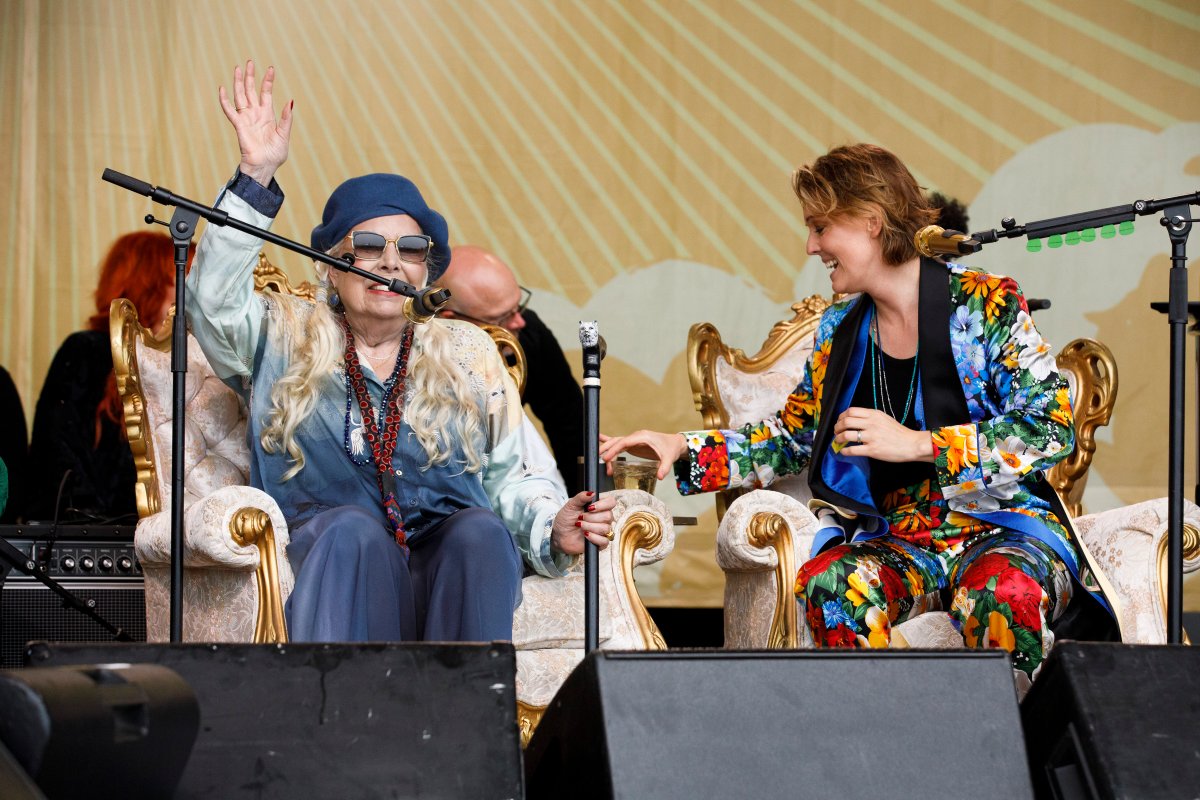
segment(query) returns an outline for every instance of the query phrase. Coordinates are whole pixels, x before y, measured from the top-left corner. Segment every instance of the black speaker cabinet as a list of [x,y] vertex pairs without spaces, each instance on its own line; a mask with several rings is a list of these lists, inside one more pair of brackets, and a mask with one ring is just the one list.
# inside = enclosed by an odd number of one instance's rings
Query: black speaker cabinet
[[[107,664],[70,666],[0,671],[0,740],[25,775],[35,780],[39,789],[50,800],[86,798],[123,798],[127,800],[156,800],[174,795],[198,732],[199,710],[193,689],[173,670],[156,664]],[[1,787],[0,796],[9,797]]]
[[30,666],[124,662],[161,664],[175,670],[194,688],[200,709],[200,732],[174,798],[455,798],[523,798],[520,742],[516,719],[515,652],[511,644],[292,644],[282,645],[217,644],[33,645]]
[[1007,800],[1032,796],[1014,685],[1008,655],[1000,652],[842,651],[777,651],[743,652],[709,650],[626,653],[595,651],[570,675],[546,711],[525,753],[528,798],[755,798],[782,797],[993,798]]
[[[91,602],[99,615],[134,641],[146,641],[144,579],[133,552],[131,528],[129,538],[70,537],[53,540],[30,538],[6,538],[8,543],[27,556],[54,581],[86,603]],[[76,642],[111,642],[114,637],[106,628],[80,611],[64,606],[62,598],[38,580],[12,569],[0,589],[0,668],[11,669],[23,666],[26,643],[33,640]],[[39,530],[39,526],[22,526],[19,530],[25,534]],[[72,533],[81,532],[67,528]]]
[[1034,785],[1040,797],[1074,800],[1078,798],[1129,798],[1138,800],[1200,798],[1200,648],[1180,645],[1147,646],[1100,643],[1059,642],[1021,707]]

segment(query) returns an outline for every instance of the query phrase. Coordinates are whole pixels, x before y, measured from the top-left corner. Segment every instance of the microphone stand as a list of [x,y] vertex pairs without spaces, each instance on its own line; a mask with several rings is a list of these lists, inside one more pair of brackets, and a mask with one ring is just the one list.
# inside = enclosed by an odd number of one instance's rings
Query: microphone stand
[[[596,321],[580,322],[579,336],[583,351],[583,383],[585,424],[584,437],[585,488],[592,493],[593,502],[599,499],[599,471],[598,473],[600,364],[604,354],[601,339]],[[585,656],[598,648],[599,614],[599,580],[598,547],[585,538],[584,564],[585,610]]]
[[[175,305],[176,311],[172,339],[173,406],[172,437],[170,642],[182,642],[183,529],[184,513],[184,423],[186,412],[187,333],[185,312],[186,294],[186,264],[191,242],[200,216],[214,224],[233,228],[330,266],[387,286],[390,291],[408,297],[403,312],[414,323],[425,321],[450,299],[450,290],[430,287],[420,290],[405,281],[386,278],[354,266],[354,256],[350,254],[337,258],[231,217],[228,213],[175,194],[170,191],[106,168],[101,179],[176,209],[168,226],[174,243],[176,272]],[[146,215],[146,223],[157,222],[152,215]]]
[[184,516],[184,418],[186,413],[187,331],[185,311],[187,261],[191,243],[200,215],[198,211],[177,205],[169,224],[174,247],[175,275],[175,321],[172,327],[172,395],[173,417],[172,431],[171,578],[169,637],[172,643],[182,642],[183,530]]
[[[1183,522],[1184,390],[1188,299],[1186,245],[1193,220],[1189,215],[1189,206],[1200,205],[1200,192],[1158,200],[1138,200],[1131,204],[1101,209],[1019,225],[1012,217],[1002,220],[1001,229],[972,233],[970,238],[982,243],[991,243],[1003,238],[1027,237],[1030,241],[1026,247],[1032,251],[1041,250],[1040,239],[1065,235],[1067,244],[1094,239],[1096,228],[1101,228],[1101,237],[1108,238],[1115,234],[1102,229],[1131,221],[1136,217],[1163,211],[1160,222],[1167,230],[1172,246],[1168,304],[1170,333],[1169,442],[1168,463],[1168,579],[1167,630],[1168,644],[1182,643]],[[1051,239],[1050,246],[1060,246],[1063,241]]]

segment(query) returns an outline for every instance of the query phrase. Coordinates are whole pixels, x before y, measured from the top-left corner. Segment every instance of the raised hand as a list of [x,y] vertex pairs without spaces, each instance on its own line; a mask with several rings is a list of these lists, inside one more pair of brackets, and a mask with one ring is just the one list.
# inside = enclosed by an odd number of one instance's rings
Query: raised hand
[[268,68],[260,90],[255,79],[255,68],[252,60],[247,60],[244,72],[241,66],[235,67],[232,100],[222,85],[219,89],[219,98],[222,109],[236,131],[241,157],[240,170],[264,186],[268,185],[275,172],[287,159],[293,118],[294,101],[288,101],[276,121],[272,93],[275,74],[273,66]]

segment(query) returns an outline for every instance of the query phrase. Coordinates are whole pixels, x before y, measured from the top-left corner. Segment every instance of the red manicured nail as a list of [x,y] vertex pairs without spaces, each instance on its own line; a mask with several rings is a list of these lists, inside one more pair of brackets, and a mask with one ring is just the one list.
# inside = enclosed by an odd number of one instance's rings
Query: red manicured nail
[[595,509],[594,505],[591,505],[587,506],[586,511],[590,512],[594,512],[596,510]]
[[582,527],[582,523],[580,521],[576,521],[575,524],[576,527]]
[[581,514],[577,516],[577,520],[582,520],[582,514]]
[[592,491],[588,491],[587,494],[589,496],[594,496],[595,494],[596,493]]

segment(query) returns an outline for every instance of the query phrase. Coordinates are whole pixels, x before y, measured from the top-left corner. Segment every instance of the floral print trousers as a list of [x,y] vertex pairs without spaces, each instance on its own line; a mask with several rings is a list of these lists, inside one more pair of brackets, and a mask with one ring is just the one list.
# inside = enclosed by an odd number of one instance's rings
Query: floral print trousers
[[922,547],[890,534],[864,542],[834,546],[804,564],[798,572],[795,588],[816,646],[884,648],[890,646],[892,626],[926,611],[946,610],[969,648],[1000,648],[1010,652],[1015,669],[1033,679],[1054,641],[1048,624],[1064,611],[1071,596],[1072,579],[1066,565],[1048,546],[1019,532],[1003,529],[981,533],[947,550]]

